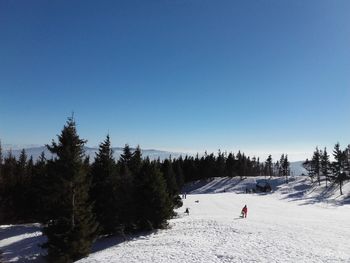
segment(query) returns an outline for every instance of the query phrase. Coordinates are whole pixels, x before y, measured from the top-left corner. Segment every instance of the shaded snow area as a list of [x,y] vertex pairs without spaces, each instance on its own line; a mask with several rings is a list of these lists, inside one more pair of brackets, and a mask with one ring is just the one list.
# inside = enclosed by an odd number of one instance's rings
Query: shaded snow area
[[29,225],[6,225],[0,226],[0,262],[45,262],[40,254],[45,252],[38,245],[46,241],[46,238],[42,235],[41,230],[39,224],[31,224]]
[[[273,191],[267,194],[260,193],[246,194],[245,189],[253,186],[265,178],[250,178],[242,181],[238,179],[218,178],[204,182],[195,182],[186,186],[187,196],[184,200],[184,206],[177,210],[179,216],[169,221],[169,228],[148,233],[142,233],[137,236],[127,236],[126,239],[113,237],[100,239],[94,244],[93,251],[88,257],[77,262],[82,263],[109,262],[150,262],[155,263],[160,262],[284,262],[350,262],[350,207],[347,196],[350,191],[350,183],[344,185],[344,195],[339,197],[339,189],[335,186],[328,187],[311,184],[308,178],[298,177],[285,184],[283,178],[270,180]],[[0,250],[4,251],[3,257],[4,261],[31,262],[40,262],[40,258],[31,261],[28,252],[38,253],[37,243],[43,242],[43,238],[38,231],[38,226],[23,228],[25,226],[2,226],[1,231]],[[240,218],[240,212],[245,203],[248,208],[248,217],[244,219]],[[188,216],[184,212],[187,207],[190,212]]]

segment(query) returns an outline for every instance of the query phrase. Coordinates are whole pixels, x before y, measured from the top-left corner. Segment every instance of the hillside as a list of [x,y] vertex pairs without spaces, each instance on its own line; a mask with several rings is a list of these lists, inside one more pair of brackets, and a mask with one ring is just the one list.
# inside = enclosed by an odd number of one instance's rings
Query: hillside
[[[307,177],[294,177],[286,185],[283,178],[275,178],[270,181],[273,191],[267,194],[262,193],[246,194],[244,189],[252,187],[265,178],[250,178],[243,180],[236,178],[216,178],[212,180],[194,182],[186,186],[187,196],[184,200],[184,206],[177,210],[178,216],[170,221],[168,229],[146,233],[142,233],[136,236],[127,236],[125,240],[121,238],[103,238],[94,243],[93,252],[79,263],[112,262],[150,262],[154,263],[167,262],[274,262],[350,262],[350,244],[348,240],[350,233],[350,228],[346,227],[350,219],[350,182],[344,185],[344,195],[340,197],[338,187],[332,186],[327,188],[323,185],[319,187],[311,183]],[[42,258],[37,254],[44,253],[37,245],[45,240],[41,235],[39,225],[0,226],[0,248],[3,252],[2,257],[5,262],[43,262]],[[241,208],[246,203],[248,207],[248,218],[242,220],[239,216]],[[189,208],[190,216],[184,214],[185,208]]]

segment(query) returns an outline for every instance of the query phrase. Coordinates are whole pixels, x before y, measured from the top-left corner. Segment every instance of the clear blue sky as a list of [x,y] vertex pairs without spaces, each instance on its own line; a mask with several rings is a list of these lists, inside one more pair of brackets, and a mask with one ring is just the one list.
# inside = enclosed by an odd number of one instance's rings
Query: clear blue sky
[[67,118],[74,110],[80,136],[87,139],[89,147],[98,145],[109,131],[114,146],[139,144],[143,148],[195,151],[239,150],[262,156],[266,153],[288,152],[293,160],[302,159],[317,145],[331,147],[338,141],[344,146],[350,142],[350,0],[324,1],[285,0],[219,1],[212,0],[88,1],[15,1],[1,0],[0,6],[0,138],[3,144],[15,144],[20,145],[49,143],[59,133]]

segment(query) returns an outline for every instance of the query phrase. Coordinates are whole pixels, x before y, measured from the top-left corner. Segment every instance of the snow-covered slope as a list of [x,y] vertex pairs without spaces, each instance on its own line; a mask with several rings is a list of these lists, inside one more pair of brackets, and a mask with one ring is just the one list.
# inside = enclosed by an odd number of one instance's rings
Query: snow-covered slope
[[[226,192],[215,194],[189,194],[184,202],[184,207],[179,210],[179,217],[171,220],[169,229],[133,238],[127,241],[94,253],[79,262],[84,263],[107,262],[153,262],[257,262],[350,262],[350,243],[348,239],[350,232],[349,224],[350,216],[350,210],[349,206],[327,208],[295,202],[288,202],[279,200],[273,195],[239,194]],[[242,220],[239,216],[241,208],[246,203],[248,207],[248,218]],[[183,211],[188,206],[191,215],[186,216]]]
[[[350,207],[349,203],[350,183],[344,185],[344,195],[340,197],[338,188],[334,186],[328,187],[311,184],[307,177],[295,177],[286,185],[283,178],[277,178],[270,181],[274,192],[267,194],[260,193],[254,194],[245,194],[245,188],[253,187],[255,183],[265,178],[250,178],[242,181],[234,178],[219,178],[206,182],[196,182],[187,186],[187,199],[184,199],[184,206],[178,210],[178,217],[170,220],[168,229],[160,230],[150,233],[142,233],[137,236],[127,236],[126,240],[119,238],[104,238],[97,241],[94,245],[93,252],[86,258],[82,259],[78,263],[113,262],[150,262],[154,263],[161,262],[274,262],[350,262],[350,243],[348,239],[350,235]],[[3,258],[6,262],[12,261],[23,262],[40,262],[42,258],[34,256],[38,251],[37,244],[43,241],[37,226],[2,226],[0,230],[0,250],[4,251]],[[248,207],[248,218],[244,219],[239,218],[240,210],[246,203]],[[189,208],[190,216],[184,215],[185,208]]]

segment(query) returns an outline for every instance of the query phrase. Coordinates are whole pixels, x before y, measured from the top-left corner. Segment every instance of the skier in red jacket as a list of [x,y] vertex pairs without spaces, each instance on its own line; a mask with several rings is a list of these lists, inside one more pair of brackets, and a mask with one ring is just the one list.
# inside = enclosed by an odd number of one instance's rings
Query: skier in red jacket
[[241,217],[242,217],[246,218],[247,216],[248,208],[247,210],[247,205],[245,205],[242,209],[241,213]]

